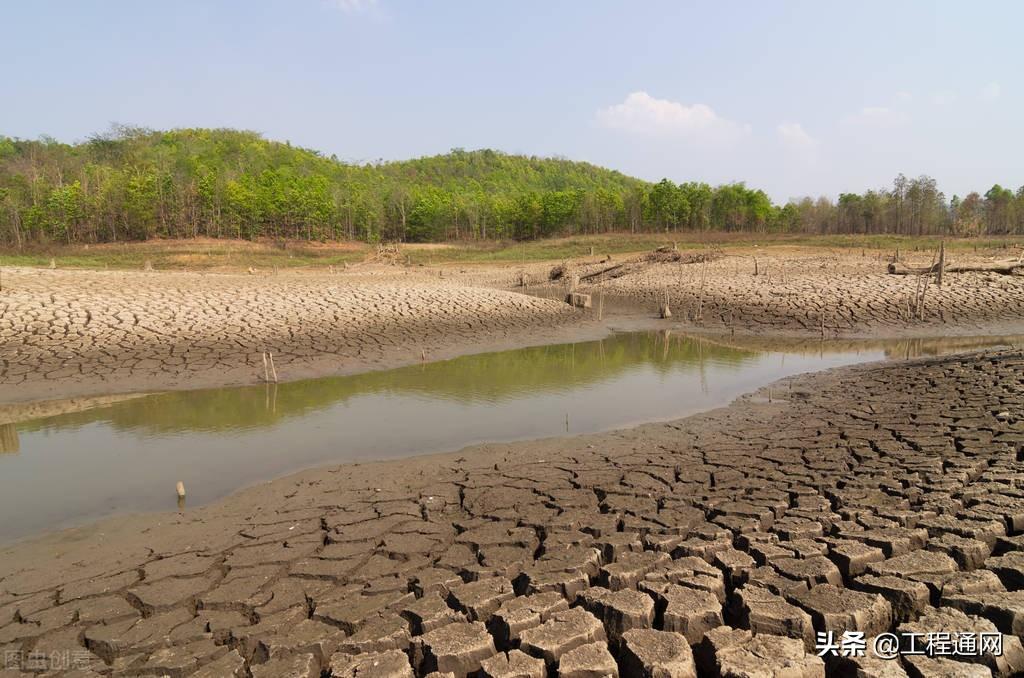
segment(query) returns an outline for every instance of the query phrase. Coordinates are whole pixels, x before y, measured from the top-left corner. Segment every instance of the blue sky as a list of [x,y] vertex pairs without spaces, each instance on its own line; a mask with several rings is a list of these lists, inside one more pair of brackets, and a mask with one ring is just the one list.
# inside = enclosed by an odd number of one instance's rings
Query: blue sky
[[948,195],[986,189],[996,182],[1016,188],[1024,183],[1024,41],[1024,2],[611,2],[607,1],[485,2],[370,0],[279,0],[142,2],[41,0],[9,3],[1,10],[5,27],[0,45],[0,134],[30,139],[45,134],[67,141],[80,140],[117,122],[157,128],[197,126],[246,128],[353,161],[403,158],[480,147],[590,161],[648,179],[739,181],[764,188],[776,199],[887,187],[897,173],[933,175]]

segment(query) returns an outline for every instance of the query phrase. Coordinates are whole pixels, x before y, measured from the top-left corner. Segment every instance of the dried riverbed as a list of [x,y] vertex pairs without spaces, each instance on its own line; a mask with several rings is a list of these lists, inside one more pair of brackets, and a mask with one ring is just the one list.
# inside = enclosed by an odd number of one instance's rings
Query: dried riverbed
[[[440,672],[543,676],[546,670],[634,675],[670,669],[680,675],[742,675],[753,668],[802,676],[824,675],[825,663],[812,652],[814,631],[862,630],[868,638],[886,631],[972,630],[1000,634],[1004,650],[951,664],[919,656],[885,664],[889,672],[911,668],[921,675],[973,675],[972,664],[1009,676],[1024,666],[1015,618],[1024,571],[1020,550],[1024,383],[1024,355],[1014,350],[853,367],[788,379],[726,408],[680,420],[616,432],[526,443],[488,444],[453,454],[308,471],[235,494],[222,502],[182,513],[113,519],[0,551],[3,650],[13,652],[73,650],[96,671],[210,676],[353,675],[386,669],[391,676]],[[828,660],[829,672],[838,675],[843,663],[872,666],[871,660]]]

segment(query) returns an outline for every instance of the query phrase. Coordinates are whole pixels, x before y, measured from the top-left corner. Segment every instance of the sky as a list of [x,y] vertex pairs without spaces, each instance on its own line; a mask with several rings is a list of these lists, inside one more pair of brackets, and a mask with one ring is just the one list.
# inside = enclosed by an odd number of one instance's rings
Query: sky
[[253,130],[353,162],[399,159],[477,148],[588,161],[649,180],[743,182],[766,190],[776,201],[889,186],[897,174],[933,176],[948,196],[986,190],[995,183],[1016,188],[1024,183],[1024,40],[1024,2],[894,2],[683,2],[579,0],[492,2],[445,0],[268,0],[147,2],[106,0],[7,2],[0,12],[5,29],[0,44],[0,135],[80,141],[117,123],[155,128],[229,127]]

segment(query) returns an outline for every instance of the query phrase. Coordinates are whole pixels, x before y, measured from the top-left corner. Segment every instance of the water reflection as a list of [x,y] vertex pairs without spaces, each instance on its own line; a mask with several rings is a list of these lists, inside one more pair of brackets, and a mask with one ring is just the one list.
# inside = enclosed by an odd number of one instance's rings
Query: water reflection
[[126,401],[109,406],[44,418],[20,425],[24,431],[72,427],[100,421],[121,430],[132,430],[150,434],[189,431],[211,432],[272,426],[279,422],[345,404],[365,395],[382,394],[414,396],[466,405],[484,403],[495,406],[529,395],[565,393],[594,383],[611,380],[642,365],[663,376],[699,368],[703,382],[708,361],[720,369],[738,369],[755,360],[764,351],[721,345],[704,338],[684,337],[665,332],[623,333],[598,341],[527,348],[519,350],[467,356],[456,359],[358,375],[267,385],[164,393]]
[[19,442],[18,431],[14,424],[0,424],[0,454],[15,453],[19,452]]
[[625,333],[602,340],[478,355],[380,372],[281,384],[45,403],[5,409],[9,421],[23,411],[37,416],[21,423],[0,425],[0,452],[21,452],[0,457],[0,542],[125,510],[167,510],[175,508],[174,483],[181,479],[188,489],[188,507],[199,506],[239,488],[310,466],[455,450],[477,442],[503,441],[609,430],[648,421],[670,419],[726,404],[738,396],[788,375],[889,357],[905,357],[1017,342],[1019,337],[881,342],[769,341],[757,338],[692,337],[666,331]]

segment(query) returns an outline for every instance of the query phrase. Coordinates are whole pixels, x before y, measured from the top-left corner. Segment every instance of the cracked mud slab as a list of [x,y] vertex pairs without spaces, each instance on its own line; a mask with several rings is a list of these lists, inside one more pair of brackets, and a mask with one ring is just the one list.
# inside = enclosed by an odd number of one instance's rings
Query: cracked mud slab
[[[25,269],[5,269],[0,305],[0,403],[106,394],[257,383],[264,379],[263,352],[271,351],[281,381],[345,374],[461,355],[605,334],[594,307],[585,312],[562,303],[564,283],[547,284],[551,263],[453,268],[363,268],[345,273],[257,271],[257,275]],[[930,285],[920,317],[907,308],[919,282],[915,276],[886,275],[882,253],[825,252],[819,248],[776,248],[769,252],[756,249],[733,251],[711,264],[648,263],[617,278],[581,285],[581,291],[601,295],[605,319],[612,315],[624,322],[651,323],[657,305],[668,299],[674,315],[670,326],[693,330],[813,337],[965,335],[1024,332],[1024,277],[982,273],[948,274],[943,288]],[[610,265],[575,262],[572,270],[584,273]],[[957,252],[958,261],[985,261],[985,257]],[[928,264],[920,252],[909,263]],[[536,292],[555,299],[527,296]]]
[[[1024,669],[1024,547],[1019,511],[1024,503],[1024,352],[992,351],[902,363],[859,366],[774,383],[772,403],[754,394],[722,409],[682,420],[592,436],[478,447],[451,454],[308,471],[238,493],[219,503],[178,514],[121,517],[0,550],[0,647],[10,658],[68,651],[81,663],[79,675],[428,676],[671,676],[1012,675]],[[810,644],[815,631],[863,631],[868,637],[895,630],[1002,633],[1004,656],[986,654],[971,662],[915,657],[900,661],[819,659]]]
[[[891,252],[776,247],[729,250],[727,255],[706,265],[669,262],[630,263],[630,258],[572,266],[572,272],[582,277],[581,292],[635,300],[654,310],[667,299],[675,321],[697,325],[718,332],[722,330],[760,334],[839,337],[874,335],[914,335],[967,333],[1019,327],[1024,305],[1024,277],[989,273],[946,273],[942,288],[929,284],[921,312],[912,307],[919,276],[890,275],[885,271]],[[909,265],[925,267],[931,263],[931,253],[911,252],[901,258]],[[993,259],[963,251],[954,253],[958,263],[989,263]],[[624,264],[618,277],[585,277],[619,263]]]
[[0,304],[0,403],[91,394],[251,383],[264,379],[263,352],[271,352],[280,380],[344,373],[448,357],[462,353],[549,342],[553,333],[579,322],[581,314],[565,304],[507,291],[476,287],[422,275],[246,275],[5,269]]

